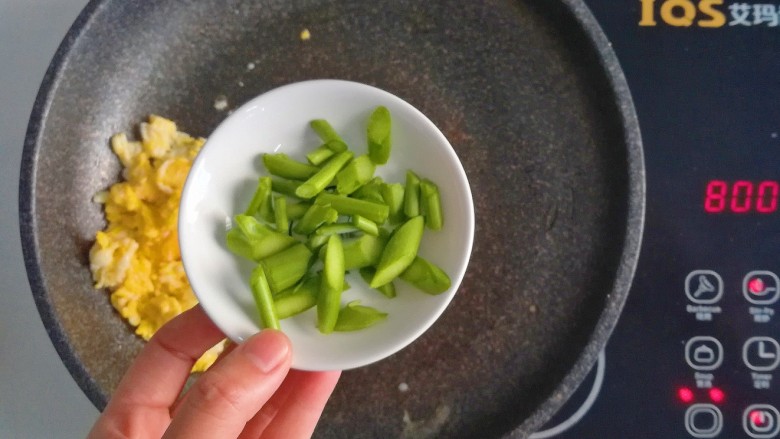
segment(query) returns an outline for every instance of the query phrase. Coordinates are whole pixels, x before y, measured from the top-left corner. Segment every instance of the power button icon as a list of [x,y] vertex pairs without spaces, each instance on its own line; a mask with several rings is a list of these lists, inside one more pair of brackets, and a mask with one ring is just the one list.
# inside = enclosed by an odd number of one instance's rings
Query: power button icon
[[750,437],[758,439],[768,439],[777,437],[780,432],[780,412],[773,406],[766,404],[755,404],[748,407],[743,414],[743,427],[745,431]]

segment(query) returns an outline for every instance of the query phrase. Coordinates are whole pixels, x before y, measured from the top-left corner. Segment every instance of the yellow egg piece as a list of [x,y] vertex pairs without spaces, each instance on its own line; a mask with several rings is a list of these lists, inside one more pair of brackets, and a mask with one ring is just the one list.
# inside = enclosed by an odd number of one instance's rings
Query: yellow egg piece
[[[123,166],[122,181],[116,183],[106,190],[95,194],[93,201],[103,204],[107,225],[105,229],[96,233],[95,241],[90,251],[90,269],[97,289],[109,289],[110,302],[122,318],[135,328],[135,333],[145,340],[151,338],[158,329],[174,317],[197,304],[197,300],[188,282],[183,268],[178,242],[177,220],[182,188],[193,161],[205,142],[203,138],[196,138],[178,130],[174,121],[152,114],[146,122],[140,124],[141,141],[130,141],[125,133],[118,133],[111,137],[111,148]],[[193,367],[194,372],[204,371],[215,361],[225,344],[219,343],[204,354]]]

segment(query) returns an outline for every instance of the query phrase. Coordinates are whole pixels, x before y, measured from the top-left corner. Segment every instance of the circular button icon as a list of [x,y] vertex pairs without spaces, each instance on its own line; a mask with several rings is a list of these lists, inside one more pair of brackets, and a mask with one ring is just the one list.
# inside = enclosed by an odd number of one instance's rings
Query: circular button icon
[[758,439],[769,439],[777,437],[780,432],[780,412],[773,406],[766,404],[755,404],[748,407],[743,413],[743,429],[750,437]]
[[743,346],[743,361],[750,369],[759,372],[769,372],[775,370],[780,364],[780,345],[777,341],[770,337],[760,336],[749,338]]
[[711,371],[716,369],[723,363],[723,348],[721,343],[713,337],[707,336],[697,336],[690,339],[685,346],[685,357],[686,361],[694,370],[703,371]]
[[748,272],[743,279],[743,295],[750,303],[758,305],[769,305],[777,302],[780,297],[780,280],[776,274],[770,271],[760,270]]
[[685,289],[686,295],[692,303],[701,304],[714,304],[721,300],[723,293],[723,280],[719,274],[711,270],[693,270],[687,276],[685,282]]
[[721,411],[715,405],[709,404],[694,404],[687,409],[685,416],[685,425],[686,429],[690,435],[696,438],[714,438],[721,432],[723,425],[723,416]]

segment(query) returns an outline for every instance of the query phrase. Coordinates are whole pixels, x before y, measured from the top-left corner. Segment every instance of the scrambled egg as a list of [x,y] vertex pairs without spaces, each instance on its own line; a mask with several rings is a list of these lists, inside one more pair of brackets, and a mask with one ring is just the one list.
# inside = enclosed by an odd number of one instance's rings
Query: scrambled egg
[[[164,324],[175,316],[197,304],[197,300],[187,280],[182,263],[178,244],[177,219],[182,189],[193,160],[205,142],[204,138],[194,138],[178,130],[174,122],[152,114],[147,121],[140,124],[141,141],[130,141],[124,133],[114,135],[111,140],[112,148],[124,167],[123,180],[111,186],[109,190],[96,194],[95,201],[103,204],[107,223],[106,230],[97,232],[95,242],[90,252],[90,266],[96,289],[109,288],[111,305],[134,327],[137,335],[147,340]],[[193,367],[193,371],[203,371],[213,364],[225,344],[220,343],[204,354]]]

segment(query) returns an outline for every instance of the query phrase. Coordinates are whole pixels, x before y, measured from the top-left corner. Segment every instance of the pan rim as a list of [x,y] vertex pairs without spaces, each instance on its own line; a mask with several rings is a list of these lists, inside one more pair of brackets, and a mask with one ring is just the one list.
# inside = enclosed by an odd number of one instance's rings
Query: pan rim
[[[600,68],[608,82],[620,119],[628,168],[626,219],[623,240],[623,246],[611,291],[606,295],[605,304],[585,344],[571,368],[539,407],[510,433],[509,437],[520,437],[538,429],[565,403],[593,366],[618,322],[630,289],[639,258],[644,224],[645,202],[645,168],[640,126],[628,85],[618,59],[601,27],[583,0],[559,0],[580,27],[579,32],[587,36],[589,46],[598,56]],[[44,76],[30,115],[22,155],[19,188],[19,213],[20,235],[25,266],[36,307],[49,337],[66,368],[93,405],[102,411],[109,399],[88,372],[84,364],[72,348],[68,335],[58,320],[51,300],[45,288],[45,276],[41,269],[37,232],[35,203],[37,171],[36,163],[41,141],[52,102],[60,86],[60,78],[68,63],[68,56],[108,2],[108,0],[90,0],[70,27],[55,53]]]
[[560,0],[580,26],[580,30],[588,39],[588,43],[598,56],[600,66],[607,79],[620,117],[627,163],[628,193],[623,248],[611,291],[607,295],[606,304],[577,360],[569,371],[540,406],[507,437],[526,435],[537,430],[562,407],[594,366],[618,322],[629,293],[639,258],[644,227],[646,190],[643,146],[640,126],[630,90],[622,68],[609,40],[584,0]]
[[107,0],[90,0],[71,25],[57,49],[45,73],[31,111],[23,146],[19,187],[19,220],[22,251],[28,279],[35,304],[45,329],[55,349],[66,368],[87,397],[100,412],[105,408],[108,398],[101,390],[99,385],[90,375],[76,353],[72,350],[68,335],[56,317],[53,305],[44,286],[45,277],[41,270],[38,240],[36,232],[35,182],[37,178],[37,165],[38,147],[53,98],[59,86],[59,79],[67,64],[67,57],[83,34],[88,30],[98,11],[105,4]]

